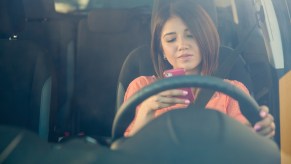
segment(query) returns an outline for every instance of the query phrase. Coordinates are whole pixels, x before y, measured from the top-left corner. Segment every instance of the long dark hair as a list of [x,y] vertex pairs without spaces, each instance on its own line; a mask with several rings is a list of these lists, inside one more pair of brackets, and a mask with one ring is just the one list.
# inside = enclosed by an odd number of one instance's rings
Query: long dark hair
[[151,55],[155,71],[159,78],[161,79],[163,71],[171,67],[169,63],[163,59],[163,56],[161,44],[161,34],[163,27],[167,20],[173,16],[176,16],[183,20],[186,25],[196,40],[202,56],[201,67],[201,74],[206,75],[210,75],[214,72],[218,65],[218,57],[220,42],[218,33],[216,28],[212,20],[203,8],[194,2],[186,0],[178,0],[163,4],[155,13],[152,18],[151,41]]

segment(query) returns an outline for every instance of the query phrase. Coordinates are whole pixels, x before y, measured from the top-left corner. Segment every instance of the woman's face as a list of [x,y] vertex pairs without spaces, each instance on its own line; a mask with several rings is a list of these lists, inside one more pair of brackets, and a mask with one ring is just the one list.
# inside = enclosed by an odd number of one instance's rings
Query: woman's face
[[173,67],[174,68],[183,68],[186,70],[186,74],[198,74],[200,71],[201,56],[199,48],[195,39],[191,33],[188,29],[188,28],[180,18],[176,16],[173,16],[168,20],[167,21],[162,29],[161,36],[161,43],[163,52],[168,61]]

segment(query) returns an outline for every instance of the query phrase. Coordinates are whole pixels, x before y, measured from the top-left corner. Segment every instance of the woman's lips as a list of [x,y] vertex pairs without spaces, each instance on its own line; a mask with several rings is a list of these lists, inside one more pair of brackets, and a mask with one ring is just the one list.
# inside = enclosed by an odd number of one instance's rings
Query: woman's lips
[[184,55],[180,55],[178,58],[178,59],[187,60],[191,59],[193,56],[194,55],[188,54],[182,54]]

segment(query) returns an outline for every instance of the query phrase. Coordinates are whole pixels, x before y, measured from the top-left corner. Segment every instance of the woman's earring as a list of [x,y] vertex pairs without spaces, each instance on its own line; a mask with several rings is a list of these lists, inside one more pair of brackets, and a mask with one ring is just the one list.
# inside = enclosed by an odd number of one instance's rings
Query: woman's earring
[[166,56],[164,55],[163,54],[163,59],[166,60],[167,60]]

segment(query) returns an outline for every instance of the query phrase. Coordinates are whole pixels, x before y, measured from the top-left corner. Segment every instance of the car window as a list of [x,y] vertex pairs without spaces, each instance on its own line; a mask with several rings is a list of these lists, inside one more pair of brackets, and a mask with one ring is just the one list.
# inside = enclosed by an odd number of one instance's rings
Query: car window
[[64,13],[68,13],[80,10],[89,10],[97,8],[131,8],[143,6],[147,6],[151,7],[153,2],[153,0],[121,0],[123,1],[117,0],[55,0],[55,9],[57,12]]

